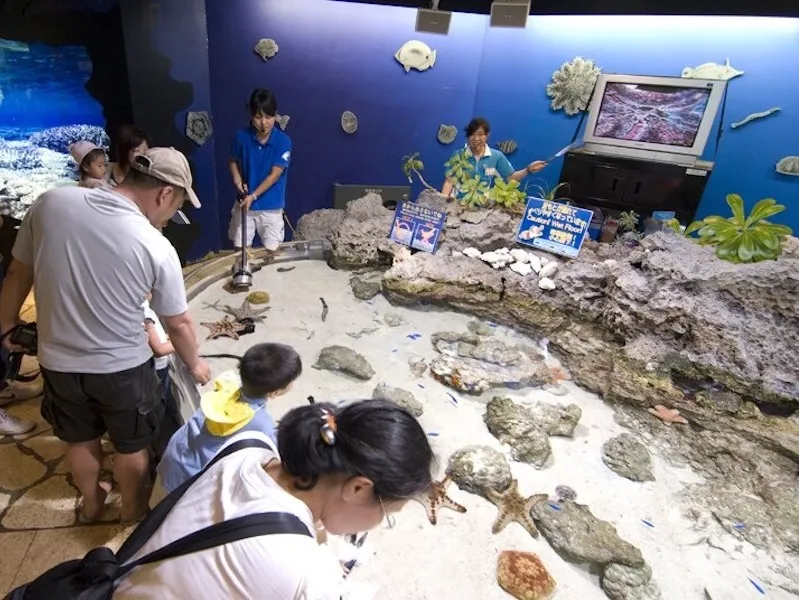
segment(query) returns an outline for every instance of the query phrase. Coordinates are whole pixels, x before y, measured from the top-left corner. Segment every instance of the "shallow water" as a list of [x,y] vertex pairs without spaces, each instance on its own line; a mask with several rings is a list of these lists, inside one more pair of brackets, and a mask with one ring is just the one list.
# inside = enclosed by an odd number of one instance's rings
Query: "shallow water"
[[[601,461],[601,445],[608,439],[625,431],[614,419],[614,411],[597,396],[566,382],[568,394],[558,398],[540,389],[498,390],[478,397],[462,395],[425,376],[414,379],[408,367],[408,359],[436,356],[430,340],[435,331],[465,331],[471,317],[450,312],[392,307],[381,295],[368,303],[355,299],[350,290],[348,273],[333,271],[320,261],[296,261],[294,270],[278,273],[275,264],[255,273],[252,290],[265,290],[272,296],[266,322],[258,325],[255,332],[236,341],[226,338],[202,343],[202,352],[241,354],[253,343],[268,341],[292,344],[302,356],[304,372],[289,394],[270,403],[269,410],[276,419],[311,395],[318,401],[342,402],[371,397],[373,387],[382,382],[411,391],[425,407],[421,419],[440,462],[437,477],[442,476],[450,454],[470,444],[486,444],[507,453],[482,422],[485,404],[496,394],[524,402],[577,403],[584,412],[573,439],[552,437],[553,458],[542,470],[511,461],[522,494],[553,493],[556,485],[565,484],[577,491],[577,501],[589,506],[594,515],[615,525],[621,537],[640,548],[667,600],[703,599],[705,585],[712,584],[731,593],[713,600],[759,598],[760,594],[747,579],[767,570],[768,559],[748,545],[714,529],[714,524],[687,518],[678,495],[685,485],[702,480],[689,469],[671,466],[650,446],[656,482],[636,483],[614,474]],[[555,553],[543,537],[534,540],[521,526],[511,522],[498,536],[490,533],[497,509],[486,500],[451,486],[450,497],[468,508],[464,515],[442,508],[437,526],[431,526],[421,505],[411,500],[398,514],[395,529],[371,531],[349,580],[359,595],[356,600],[434,600],[471,598],[498,600],[510,598],[496,583],[496,563],[499,552],[509,548],[537,553],[559,585],[556,598],[588,600],[607,598],[598,585],[598,576],[582,566],[569,563]],[[341,344],[365,355],[377,373],[368,383],[312,367],[321,348]],[[223,315],[204,304],[213,301],[238,306],[245,296],[226,293],[219,282],[198,296],[190,305],[202,340],[208,333],[198,322],[218,320]],[[504,327],[495,328],[498,339],[512,343],[539,343]],[[391,329],[382,321],[387,312],[401,315],[405,324]],[[235,366],[234,360],[212,359],[215,374]],[[760,582],[770,598],[788,599],[793,596]],[[710,547],[704,540],[709,534],[724,542],[725,551]],[[326,322],[322,322],[320,296],[324,298],[330,310]],[[349,335],[371,330],[357,339]]]

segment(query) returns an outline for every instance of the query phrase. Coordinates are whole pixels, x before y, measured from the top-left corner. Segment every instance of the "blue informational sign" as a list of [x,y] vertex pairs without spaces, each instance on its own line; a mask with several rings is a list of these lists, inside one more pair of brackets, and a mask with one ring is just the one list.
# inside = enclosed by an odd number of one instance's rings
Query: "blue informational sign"
[[445,213],[410,202],[399,202],[397,206],[390,236],[390,240],[430,253],[434,252],[445,223]]
[[593,211],[557,202],[549,201],[537,198],[528,198],[525,214],[520,224],[516,242],[539,249],[572,258],[578,255],[593,217]]
[[653,211],[652,216],[653,220],[666,221],[673,219],[677,216],[675,211]]

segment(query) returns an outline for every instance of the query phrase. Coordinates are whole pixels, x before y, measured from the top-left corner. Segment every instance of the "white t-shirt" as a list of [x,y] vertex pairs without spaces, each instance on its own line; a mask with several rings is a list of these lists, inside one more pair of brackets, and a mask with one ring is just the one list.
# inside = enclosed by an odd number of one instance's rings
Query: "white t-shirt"
[[[114,600],[175,599],[211,600],[339,600],[342,593],[342,570],[334,555],[320,546],[314,537],[295,534],[277,534],[252,538],[138,568],[119,582],[113,596]],[[183,496],[157,531],[136,557],[142,556],[195,531],[224,520],[261,512],[287,512],[297,515],[315,536],[312,515],[306,505],[282,489],[261,466],[278,457],[275,451],[257,448],[236,451],[210,468]],[[262,433],[248,432],[232,437],[229,443],[244,438],[258,438],[273,446]]]
[[152,309],[164,317],[180,315],[188,310],[180,263],[173,245],[148,220],[132,200],[109,189],[87,189],[75,186],[54,188],[42,194],[30,208],[20,226],[13,250],[13,256],[22,263],[33,266],[39,340],[38,355],[39,363],[49,370],[68,373],[112,373],[133,368],[147,362],[153,356],[142,323],[142,303],[148,292],[152,292]]
[[[146,299],[142,304],[145,321],[150,320],[152,323],[160,343],[165,343],[168,341],[168,337],[157,315],[150,306],[148,301]],[[168,367],[169,363],[169,355],[157,357],[154,358],[156,370],[161,370]]]

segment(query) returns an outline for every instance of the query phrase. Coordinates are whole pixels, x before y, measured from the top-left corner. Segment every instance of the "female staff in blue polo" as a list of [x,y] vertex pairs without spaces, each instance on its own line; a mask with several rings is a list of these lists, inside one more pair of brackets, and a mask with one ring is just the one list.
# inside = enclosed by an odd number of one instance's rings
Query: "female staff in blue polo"
[[[498,150],[488,147],[487,142],[490,131],[490,124],[485,118],[477,117],[472,119],[466,127],[468,155],[468,159],[473,168],[473,173],[483,181],[490,185],[497,176],[506,181],[513,180],[521,181],[530,174],[541,170],[548,164],[544,161],[534,161],[521,170],[515,170],[505,154]],[[458,183],[455,179],[447,178],[442,186],[442,195],[449,196],[459,196]],[[453,153],[453,157],[459,153],[463,153],[465,149],[458,149]]]

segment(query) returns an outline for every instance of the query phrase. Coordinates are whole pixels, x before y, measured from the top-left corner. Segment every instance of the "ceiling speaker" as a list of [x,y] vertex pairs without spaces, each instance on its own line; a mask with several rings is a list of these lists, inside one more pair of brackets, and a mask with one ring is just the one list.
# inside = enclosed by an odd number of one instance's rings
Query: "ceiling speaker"
[[530,1],[523,1],[504,0],[500,2],[496,1],[492,3],[490,17],[490,27],[525,28],[530,10]]
[[418,32],[447,35],[449,31],[452,16],[452,12],[427,9],[418,9],[415,30]]

